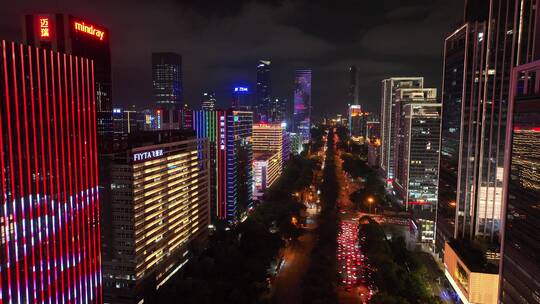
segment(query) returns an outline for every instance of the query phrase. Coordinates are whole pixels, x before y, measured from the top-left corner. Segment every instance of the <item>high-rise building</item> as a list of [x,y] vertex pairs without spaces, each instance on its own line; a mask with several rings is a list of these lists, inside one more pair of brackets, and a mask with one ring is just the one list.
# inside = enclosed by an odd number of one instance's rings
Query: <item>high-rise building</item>
[[204,111],[214,111],[216,108],[216,100],[215,93],[213,92],[205,92],[204,91],[203,96],[201,103],[201,109]]
[[193,112],[186,104],[182,108],[178,109],[158,108],[151,111],[153,119],[150,130],[181,130],[183,129],[188,130],[192,129],[192,120]]
[[[366,139],[370,142],[376,141],[377,139],[380,143],[380,122],[377,120],[371,120],[366,122]],[[371,118],[374,119],[378,119],[376,118]]]
[[291,140],[290,133],[286,131],[286,124],[282,123],[282,127],[283,131],[282,133],[283,137],[282,142],[282,159],[283,165],[284,167],[286,163],[290,158],[292,151],[292,145]]
[[444,253],[445,243],[451,240],[454,236],[455,231],[456,201],[457,196],[459,151],[462,102],[465,93],[464,88],[469,86],[464,81],[466,76],[465,71],[466,66],[471,65],[474,57],[471,52],[475,49],[467,44],[475,33],[468,33],[468,26],[464,26],[456,31],[446,38],[444,46],[444,70],[441,102],[443,107],[441,137],[441,146],[439,176],[439,192],[437,214],[436,244],[435,250],[442,257]]
[[394,184],[400,195],[407,210],[412,210],[415,218],[419,224],[419,238],[421,242],[434,242],[435,220],[438,192],[438,176],[441,117],[441,104],[436,101],[436,89],[399,89],[396,93],[396,108],[401,110],[399,117],[399,132],[397,138],[395,172]]
[[371,142],[372,141],[368,142],[368,165],[372,167],[372,168],[376,168],[378,166],[379,162],[379,157],[380,141],[375,141]]
[[268,122],[275,123],[289,122],[288,114],[287,103],[287,99],[283,98],[276,98],[271,101],[270,105],[268,118]]
[[[248,87],[244,86],[236,86],[238,87],[234,87],[232,95],[233,96],[232,107],[232,108],[237,110],[244,109],[248,109],[253,110],[255,116],[259,115],[258,114],[258,109],[257,104],[254,108],[251,104],[250,95],[250,91]],[[256,117],[253,119],[257,119]]]
[[292,153],[296,155],[300,154],[303,150],[303,145],[301,135],[296,133],[289,133],[290,140],[291,144],[291,149]]
[[540,78],[540,60],[529,64],[517,67],[513,72],[508,117],[508,125],[505,152],[505,166],[503,211],[502,242],[501,285],[500,303],[506,304],[519,303],[540,303],[540,212],[538,205],[540,198],[540,90],[537,84]]
[[381,162],[380,166],[384,173],[390,185],[395,177],[395,154],[396,156],[395,146],[399,131],[398,119],[401,114],[401,109],[396,108],[396,93],[399,89],[410,88],[423,88],[424,79],[421,77],[407,77],[403,78],[390,78],[382,81],[381,121],[381,153],[380,158]]
[[267,189],[278,179],[282,172],[281,159],[282,158],[281,151],[269,152],[264,152],[254,152],[253,157],[253,200],[261,200],[262,197]]
[[359,86],[358,88],[359,82],[358,84],[359,78],[357,66],[353,65],[349,67],[349,86],[348,99],[348,103],[351,105],[358,105],[359,103]]
[[96,117],[97,107],[95,80],[95,65],[94,60],[1,40],[0,51],[0,131],[0,158],[2,194],[0,209],[1,226],[0,231],[0,298],[7,303],[44,303],[51,302],[102,303],[101,285],[100,208],[98,189],[97,131]]
[[[283,133],[285,132],[281,124],[253,124],[252,145],[254,152],[276,152],[282,155],[283,147]],[[279,161],[279,165],[282,166],[284,160],[281,158]]]
[[175,110],[181,109],[183,101],[182,65],[182,58],[179,54],[170,52],[162,52],[158,53],[152,53],[152,66],[153,88],[153,97],[157,107],[162,109]]
[[[459,151],[461,157],[458,166],[458,185],[456,201],[457,205],[455,233],[455,238],[483,238],[497,244],[500,225],[503,167],[507,106],[509,97],[510,71],[516,65],[526,63],[537,57],[535,45],[536,41],[532,35],[536,22],[536,0],[504,1],[505,5],[493,4],[494,0],[486,1],[484,6],[468,8],[468,11],[475,11],[484,13],[468,15],[464,27],[469,40],[468,48],[472,48],[473,59],[482,54],[488,54],[487,58],[466,65],[464,74],[466,86],[461,97],[462,103],[461,132]],[[516,38],[510,43],[495,43],[507,39],[508,34]],[[476,39],[475,43],[471,42],[471,36]],[[488,19],[477,19],[482,16]]]
[[310,141],[311,117],[311,88],[312,70],[297,70],[295,74],[294,106],[293,130],[300,135],[303,143],[306,143]]
[[193,126],[198,138],[208,138],[210,142],[210,150],[211,176],[212,184],[216,186],[211,189],[212,206],[211,211],[214,219],[227,221],[231,223],[236,221],[252,206],[252,160],[253,156],[252,143],[253,116],[252,112],[232,110],[205,111],[193,111]]
[[362,118],[363,114],[361,110],[361,106],[359,105],[349,105],[349,115],[348,122],[350,135],[353,140],[359,140],[362,135],[361,133],[362,125],[361,127],[362,122]]
[[[455,208],[453,225],[455,242],[447,242],[445,246],[444,257],[446,263],[448,253],[455,252],[458,259],[470,270],[477,268],[481,274],[492,274],[498,277],[497,272],[491,273],[487,266],[498,265],[500,256],[499,233],[502,221],[503,179],[506,173],[504,166],[504,150],[506,142],[507,120],[511,71],[516,66],[530,62],[538,58],[537,35],[537,0],[485,0],[485,1],[466,1],[464,23],[446,42],[455,45],[455,51],[446,46],[447,55],[445,61],[444,84],[449,106],[454,102],[462,104],[460,117],[457,171],[457,190],[455,196]],[[482,290],[472,281],[472,275],[449,271],[447,277],[453,285],[463,302],[469,301],[486,290],[492,290],[498,288],[498,279],[493,283],[493,288],[483,286]],[[471,250],[460,250],[464,244],[472,241],[473,246],[482,242],[482,254],[488,259],[488,263],[483,265],[475,265],[475,260],[467,260]],[[448,139],[456,113],[453,118],[444,116],[443,131]],[[441,150],[446,153],[453,148],[446,139]],[[497,303],[497,298],[490,295],[486,300],[477,303]],[[464,76],[449,75],[455,70]],[[453,81],[456,81],[456,87],[452,88]],[[523,299],[516,303],[527,303]],[[450,197],[450,205],[454,204]]]
[[110,31],[103,26],[85,19],[65,14],[45,14],[38,14],[26,15],[24,21],[24,41],[28,44],[39,48],[51,50],[94,60],[94,87],[96,94],[98,145],[100,153],[112,151],[112,141],[113,131],[112,112],[113,108],[112,99],[112,86],[110,40]]
[[113,141],[114,141],[113,146],[115,151],[121,147],[128,140],[129,134],[140,131],[144,131],[145,118],[144,113],[133,110],[128,110],[120,108],[113,108],[113,130],[114,134]]
[[257,67],[256,99],[256,104],[261,122],[268,122],[271,118],[272,111],[271,84],[271,68],[270,70],[271,61],[265,60],[259,60]]
[[210,220],[209,202],[210,198],[209,149],[207,139],[196,139],[193,132],[171,131],[153,131],[131,134],[129,147],[116,153],[111,169],[112,173],[111,184],[112,199],[110,205],[103,207],[111,217],[103,223],[111,235],[107,239],[107,247],[110,252],[103,261],[104,293],[105,302],[120,303],[138,303],[151,300],[157,290],[185,265],[191,256],[190,249],[197,243],[204,245]]

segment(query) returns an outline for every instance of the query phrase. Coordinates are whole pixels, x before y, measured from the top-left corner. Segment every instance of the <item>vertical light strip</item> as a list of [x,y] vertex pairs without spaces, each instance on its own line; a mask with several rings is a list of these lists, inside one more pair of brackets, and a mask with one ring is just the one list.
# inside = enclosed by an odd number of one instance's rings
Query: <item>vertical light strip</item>
[[[55,294],[54,299],[56,303],[58,300],[58,264],[57,243],[58,233],[56,229],[58,221],[58,228],[59,226],[59,218],[57,214],[58,209],[57,204],[61,203],[59,198],[60,192],[59,182],[58,157],[57,131],[56,108],[57,99],[56,96],[55,68],[54,53],[49,50],[50,60],[50,71],[53,115],[52,125],[53,129],[54,147],[54,157],[55,161],[53,166],[53,162],[50,163],[50,167],[55,169],[51,171],[51,184],[52,203],[51,208],[52,216],[53,238],[53,256],[54,286],[54,292]],[[48,138],[49,146],[53,144],[52,138]],[[53,177],[55,178],[53,184],[52,181]],[[56,188],[52,186],[56,184]],[[48,116],[50,121],[51,116]],[[54,193],[55,189],[57,193]]]
[[[92,234],[91,268],[92,270],[90,280],[93,288],[91,290],[91,299],[94,303],[97,296],[97,284],[96,273],[97,275],[96,258],[97,254],[96,249],[96,242],[95,215],[95,207],[94,188],[95,184],[94,177],[95,173],[93,164],[95,160],[92,151],[93,148],[92,128],[90,124],[88,126],[88,156],[89,158],[87,163],[88,165],[87,170],[89,171],[90,183],[87,189],[90,195],[91,216],[88,220],[91,236]],[[86,61],[86,80],[87,96],[85,105],[87,114],[85,124],[92,122],[91,109],[91,99],[90,95],[91,91],[90,78],[90,72],[89,70],[91,66],[88,59]],[[130,121],[128,118],[128,125],[130,125]]]
[[97,236],[98,244],[97,248],[98,256],[96,257],[98,264],[98,277],[99,299],[98,303],[103,303],[102,294],[103,296],[102,287],[101,257],[101,253],[100,220],[100,212],[99,193],[98,188],[99,182],[97,150],[97,120],[96,115],[95,92],[95,84],[94,61],[91,62],[92,68],[91,67],[92,76],[91,80],[92,86],[92,116],[93,128],[92,135],[94,139],[94,147],[93,149],[95,162],[94,163],[95,171],[95,175],[96,203],[95,205],[97,210],[95,219],[97,223]]
[[[69,277],[69,270],[67,267],[67,258],[63,248],[64,241],[68,238],[63,238],[65,226],[65,217],[66,213],[62,214],[63,205],[66,203],[66,183],[64,146],[63,137],[64,139],[63,120],[63,113],[62,109],[63,107],[62,72],[62,67],[59,53],[57,53],[57,57],[58,91],[58,107],[59,119],[55,118],[55,124],[60,124],[60,129],[57,136],[60,138],[60,145],[58,145],[58,141],[54,141],[56,146],[59,150],[57,157],[60,157],[60,162],[62,165],[62,172],[58,166],[57,170],[62,178],[62,181],[58,180],[58,186],[64,191],[58,190],[58,200],[59,202],[58,207],[59,215],[58,220],[59,224],[60,254],[61,268],[60,266],[61,278],[61,289],[62,299],[61,303],[65,303],[65,272]],[[63,193],[63,197],[61,197],[62,191]],[[64,226],[61,225],[63,221]],[[65,259],[66,264],[63,263]]]
[[[74,298],[81,304],[84,291],[82,282],[83,274],[81,252],[81,208],[80,204],[81,196],[81,175],[82,173],[80,169],[81,164],[80,145],[80,109],[77,107],[79,99],[79,86],[78,57],[74,56],[72,59],[75,67],[74,76],[75,86],[73,87],[75,92],[72,95],[72,120],[74,143],[73,156],[75,172],[75,191],[71,194],[75,196],[75,224],[77,236],[76,242],[77,250],[77,257],[76,255],[78,274],[77,279],[79,287],[78,297]],[[77,122],[75,122],[75,116],[77,116]]]
[[[41,155],[41,168],[37,167],[42,171],[40,173],[36,172],[36,179],[41,182],[42,178],[40,177],[45,176],[45,168],[43,167],[45,163],[44,159],[43,138],[44,138],[43,131],[42,91],[41,88],[41,75],[40,52],[36,47],[36,59],[38,94],[39,121],[40,139],[40,144],[39,155]],[[40,298],[42,303],[45,298],[45,288],[44,283],[47,278],[44,278],[43,255],[43,249],[44,245],[42,231],[43,231],[41,223],[42,215],[42,198],[44,198],[47,193],[44,189],[42,194],[40,190],[37,195],[38,207],[38,229],[39,233],[38,236],[40,252],[40,259],[39,257],[40,265]],[[45,189],[45,185],[41,185]]]
[[[11,290],[12,292],[11,272],[11,262],[9,249],[10,245],[10,240],[9,217],[7,213],[8,207],[8,191],[6,183],[6,177],[5,170],[1,170],[2,184],[2,195],[3,203],[2,201],[4,222],[3,229],[3,234],[5,237],[5,250],[6,258],[5,256],[6,266],[5,270],[7,273],[7,284],[8,290],[7,295],[7,299],[10,304],[12,303],[12,297]],[[4,86],[6,99],[4,104],[9,105],[10,101],[9,96],[8,77],[7,70],[6,42],[2,40],[2,52],[4,72]],[[4,143],[3,139],[4,129],[2,114],[0,112],[0,164],[2,168],[7,168],[4,159]],[[7,136],[12,136],[8,128]]]
[[[69,118],[67,114],[61,118],[61,129],[63,130],[64,121],[66,123],[65,132],[62,130],[62,152],[63,160],[62,164],[64,177],[64,213],[66,261],[67,281],[69,285],[67,298],[68,304],[71,300],[73,281],[75,277],[73,268],[74,266],[72,262],[73,249],[70,245],[70,240],[72,236],[72,230],[70,230],[70,218],[72,218],[71,208],[68,215],[68,201],[71,202],[71,186],[72,182],[71,175],[70,142]],[[61,113],[66,114],[68,113],[68,103],[69,97],[68,90],[67,55],[63,54],[63,60],[64,98],[60,108]],[[67,144],[64,146],[64,137]],[[67,162],[67,170],[66,167],[66,160]]]
[[51,145],[50,122],[50,107],[49,90],[48,69],[47,51],[43,49],[43,65],[45,89],[45,100],[46,122],[45,124],[47,132],[47,140],[45,141],[47,148],[48,158],[43,166],[48,166],[46,176],[48,177],[49,185],[49,195],[45,196],[45,211],[46,233],[47,262],[47,296],[50,304],[52,303],[51,298],[52,291],[51,274],[51,263],[50,244],[51,232],[50,225],[54,227],[54,220],[51,224],[50,221],[52,212],[49,210],[54,202],[52,201],[53,193],[52,155]]
[[89,245],[90,234],[89,219],[89,212],[88,203],[89,199],[88,192],[88,158],[87,147],[88,147],[86,135],[87,130],[86,127],[86,89],[85,82],[86,84],[85,70],[86,72],[84,61],[86,60],[82,58],[80,59],[81,73],[81,86],[82,90],[81,95],[81,99],[79,103],[79,108],[82,108],[82,136],[80,139],[83,145],[82,153],[83,169],[83,194],[84,200],[82,201],[83,209],[83,235],[84,243],[83,258],[85,262],[85,275],[84,277],[86,297],[87,302],[92,296],[91,284],[89,281],[90,271],[88,258],[91,248]]
[[[36,119],[36,111],[34,91],[32,88],[31,92],[31,107],[33,128],[32,133],[33,133],[34,153],[34,168],[36,192],[36,202],[37,207],[36,211],[37,215],[37,224],[38,238],[37,240],[39,252],[39,280],[40,286],[38,295],[36,295],[36,302],[40,299],[44,299],[43,272],[43,245],[42,240],[41,217],[41,183],[40,178],[39,155],[43,154],[39,148],[37,140],[39,136],[36,127],[38,123]],[[38,101],[41,102],[41,85],[39,81],[40,77],[39,72],[40,72],[39,57],[39,50],[35,48],[36,72],[38,79],[38,88],[37,92],[38,96]],[[30,82],[31,87],[34,88],[34,78],[31,74]],[[31,71],[33,71],[33,63],[30,59]],[[40,123],[39,127],[41,131],[42,124]],[[38,288],[36,282],[36,291]],[[40,121],[41,123],[41,115],[40,117]],[[37,271],[37,267],[34,271]],[[34,49],[32,49],[31,54]]]
[[[76,191],[76,184],[73,175],[76,175],[75,156],[73,152],[75,148],[75,142],[72,147],[72,139],[74,124],[73,96],[74,92],[73,77],[73,56],[69,54],[69,80],[70,84],[69,97],[70,99],[66,101],[67,129],[66,139],[68,143],[68,147],[67,152],[68,156],[69,188],[69,195],[70,225],[71,255],[72,265],[72,279],[70,282],[73,292],[73,298],[68,300],[76,301],[78,297],[77,283],[78,279],[77,274],[77,270],[78,262],[76,262],[77,253],[75,246],[75,238],[79,235],[75,236],[75,211],[73,203],[74,195]],[[73,155],[73,161],[71,160]]]
[[[21,136],[21,120],[19,98],[19,90],[17,84],[17,68],[15,52],[15,43],[12,43],[13,65],[13,92],[15,104],[15,117],[17,132],[17,150],[18,158],[17,162],[19,165],[19,191],[21,198],[21,213],[22,231],[23,245],[24,281],[24,292],[26,299],[30,298],[28,287],[28,252],[26,242],[26,210],[24,206],[26,193],[24,191],[24,175],[22,151]],[[22,56],[22,44],[19,47],[21,58],[21,80],[23,84],[21,88],[24,97],[22,102],[26,102],[26,92],[24,86],[24,56]],[[30,183],[26,186],[29,187]]]
[[[18,233],[17,224],[18,218],[16,212],[16,198],[14,197],[14,193],[16,188],[15,183],[15,176],[14,168],[15,166],[13,154],[13,135],[11,124],[11,107],[9,101],[6,105],[8,114],[7,118],[9,139],[10,168],[11,178],[10,176],[11,183],[11,187],[12,217],[14,231],[15,251],[15,255],[16,277],[17,283],[14,287],[17,294],[17,303],[21,303],[20,286],[20,277],[19,254]],[[12,63],[14,66],[14,44],[12,41],[11,45],[12,59]],[[8,86],[6,84],[6,92]]]

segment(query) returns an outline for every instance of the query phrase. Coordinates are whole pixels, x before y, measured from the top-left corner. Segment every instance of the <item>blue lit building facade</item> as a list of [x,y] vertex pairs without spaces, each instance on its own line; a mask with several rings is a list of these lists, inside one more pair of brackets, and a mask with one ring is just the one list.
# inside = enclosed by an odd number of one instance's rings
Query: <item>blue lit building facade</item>
[[252,112],[232,110],[219,110],[215,111],[193,111],[193,127],[198,138],[208,138],[210,143],[211,184],[216,186],[211,187],[211,212],[213,220],[222,220],[231,223],[237,221],[252,205],[252,161],[253,157],[252,144],[252,136],[253,116]]
[[312,70],[297,70],[295,74],[294,106],[293,130],[300,135],[303,143],[309,142],[310,138],[311,112],[311,82]]

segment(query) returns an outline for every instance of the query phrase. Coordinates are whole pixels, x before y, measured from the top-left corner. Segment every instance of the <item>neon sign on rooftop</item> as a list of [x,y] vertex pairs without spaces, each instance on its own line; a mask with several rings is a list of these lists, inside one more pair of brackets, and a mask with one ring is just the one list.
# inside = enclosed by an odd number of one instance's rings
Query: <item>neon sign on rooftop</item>
[[105,32],[96,28],[92,25],[88,25],[83,22],[76,22],[78,21],[74,22],[74,29],[77,31],[83,32],[85,33],[93,36],[99,38],[99,40],[103,40]]

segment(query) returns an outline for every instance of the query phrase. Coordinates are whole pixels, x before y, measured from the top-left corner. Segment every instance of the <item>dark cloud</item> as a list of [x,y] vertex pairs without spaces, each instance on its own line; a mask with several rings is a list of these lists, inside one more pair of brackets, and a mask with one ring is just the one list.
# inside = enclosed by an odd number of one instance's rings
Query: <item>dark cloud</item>
[[347,68],[352,63],[359,67],[361,79],[361,99],[367,109],[378,111],[380,82],[385,76],[424,75],[429,85],[440,87],[443,40],[461,18],[462,0],[389,0],[369,1],[265,0],[206,1],[196,0],[111,1],[103,0],[90,1],[80,0],[20,0],[5,5],[0,14],[0,38],[21,40],[22,14],[34,12],[65,12],[84,17],[106,26],[111,29],[114,85],[114,102],[119,105],[136,104],[142,107],[151,105],[151,76],[150,55],[152,51],[173,51],[182,54],[184,62],[185,97],[190,105],[197,106],[201,92],[207,89],[215,90],[222,105],[229,105],[231,87],[238,83],[254,85],[255,77],[255,66],[258,59],[271,59],[273,64],[273,95],[291,99],[294,68],[313,68],[313,104],[315,113],[322,115],[346,110]]

